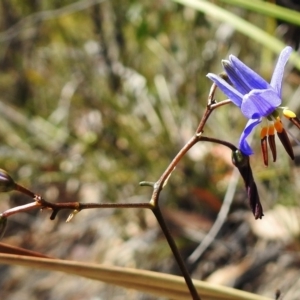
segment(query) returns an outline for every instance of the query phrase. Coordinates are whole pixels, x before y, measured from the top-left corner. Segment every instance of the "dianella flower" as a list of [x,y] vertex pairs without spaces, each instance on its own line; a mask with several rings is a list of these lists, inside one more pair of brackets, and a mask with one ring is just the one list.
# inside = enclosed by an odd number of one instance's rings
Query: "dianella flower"
[[278,136],[289,156],[294,160],[294,153],[290,141],[281,121],[281,114],[286,117],[300,129],[300,121],[292,111],[285,107],[281,106],[282,100],[281,96],[282,82],[285,66],[292,51],[292,47],[286,47],[282,50],[277,63],[270,83],[269,83],[233,55],[229,55],[229,60],[223,60],[222,63],[227,76],[220,76],[210,73],[206,76],[212,80],[233,103],[238,106],[243,114],[248,120],[246,126],[241,135],[239,142],[239,148],[242,153],[249,156],[253,151],[247,141],[247,137],[258,124],[262,123],[261,134],[261,146],[265,165],[268,165],[268,144],[270,147],[274,163],[276,160],[275,133],[276,131]]

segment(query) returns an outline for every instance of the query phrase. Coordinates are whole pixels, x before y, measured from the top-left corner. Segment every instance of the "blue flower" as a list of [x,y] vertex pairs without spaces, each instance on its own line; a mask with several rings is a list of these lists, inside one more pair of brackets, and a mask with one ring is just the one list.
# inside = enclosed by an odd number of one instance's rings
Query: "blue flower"
[[[281,52],[270,83],[269,83],[233,55],[229,55],[229,60],[223,60],[222,63],[229,80],[228,82],[219,76],[211,73],[207,74],[207,77],[212,80],[233,103],[240,108],[241,111],[248,121],[239,141],[239,149],[246,155],[251,155],[253,152],[246,139],[255,127],[262,122],[263,117],[268,119],[268,125],[262,129],[262,140],[268,135],[274,135],[274,126],[284,146],[292,158],[291,151],[291,146],[285,144],[289,141],[281,122],[278,111],[282,102],[281,97],[282,82],[284,70],[286,64],[292,51],[292,47],[285,47]],[[283,107],[283,114],[290,119],[297,117],[294,113]],[[269,140],[273,156],[274,162],[276,159],[276,150],[273,142]]]

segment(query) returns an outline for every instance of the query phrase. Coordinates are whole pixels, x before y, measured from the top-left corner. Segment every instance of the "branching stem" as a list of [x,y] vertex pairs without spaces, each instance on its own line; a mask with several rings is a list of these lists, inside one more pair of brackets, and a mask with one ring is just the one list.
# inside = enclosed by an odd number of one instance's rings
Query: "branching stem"
[[159,197],[161,192],[171,175],[177,165],[187,152],[199,141],[211,142],[221,144],[228,147],[234,151],[237,149],[235,146],[225,141],[209,137],[203,136],[203,129],[207,121],[213,110],[224,105],[231,103],[229,99],[219,102],[215,102],[214,95],[217,87],[215,83],[213,83],[208,96],[208,103],[201,120],[194,135],[182,148],[168,166],[157,182],[141,181],[140,186],[149,186],[153,188],[151,200],[147,203],[84,203],[76,202],[52,203],[45,200],[42,196],[38,195],[23,187],[15,183],[9,175],[4,170],[2,176],[2,191],[8,191],[13,189],[22,193],[34,199],[34,202],[24,205],[12,208],[7,210],[1,214],[1,218],[6,218],[12,215],[34,209],[48,209],[53,210],[50,219],[54,219],[59,211],[63,209],[68,209],[72,211],[67,221],[71,220],[77,213],[84,209],[115,208],[132,208],[151,209],[157,220],[163,232],[176,261],[182,273],[188,287],[191,295],[194,300],[201,300],[194,285],[190,275],[173,238],[167,226],[159,206]]

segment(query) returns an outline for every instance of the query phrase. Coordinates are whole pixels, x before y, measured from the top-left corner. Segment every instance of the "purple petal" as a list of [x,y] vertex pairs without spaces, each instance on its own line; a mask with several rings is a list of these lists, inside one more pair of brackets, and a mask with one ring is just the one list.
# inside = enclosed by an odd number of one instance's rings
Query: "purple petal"
[[250,88],[240,75],[240,74],[236,69],[231,63],[231,62],[226,60],[222,60],[222,64],[230,80],[236,89],[243,95],[244,95],[250,92]]
[[250,119],[247,123],[245,128],[240,138],[239,144],[239,148],[242,152],[242,153],[246,155],[250,155],[254,153],[246,140],[249,135],[252,131],[254,127],[255,127],[260,123],[262,119],[260,118],[258,119]]
[[277,94],[272,88],[264,90],[253,90],[248,94],[244,96],[243,101],[241,106],[241,110],[245,117],[249,119],[256,119],[261,117],[265,117],[269,115],[280,105],[282,101]]
[[216,84],[220,89],[236,106],[240,107],[242,103],[243,95],[225,81],[225,80],[218,76],[214,74],[210,73],[209,72],[206,76],[214,82],[216,83]]
[[291,47],[287,46],[282,50],[272,76],[271,82],[270,84],[275,90],[278,94],[280,96],[281,96],[281,92],[282,80],[285,66],[291,54],[293,49]]
[[232,65],[236,70],[236,71],[244,82],[246,83],[249,89],[249,91],[255,89],[268,89],[270,86],[268,82],[250,68],[242,62],[236,57],[230,54],[229,58]]

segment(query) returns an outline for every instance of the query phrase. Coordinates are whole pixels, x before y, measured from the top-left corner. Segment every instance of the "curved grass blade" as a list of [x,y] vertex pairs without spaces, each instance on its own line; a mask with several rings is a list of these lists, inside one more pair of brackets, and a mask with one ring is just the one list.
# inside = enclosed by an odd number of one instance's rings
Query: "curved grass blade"
[[[55,259],[41,258],[0,253],[0,263],[10,265],[17,265],[26,267],[51,271],[58,271],[73,275],[77,275],[83,277],[96,280],[126,288],[129,288],[174,300],[186,300],[190,299],[190,294],[182,277],[149,271],[96,264]],[[198,280],[194,280],[195,285],[199,293],[203,299],[218,300],[270,300],[272,299],[227,287],[215,285]]]

